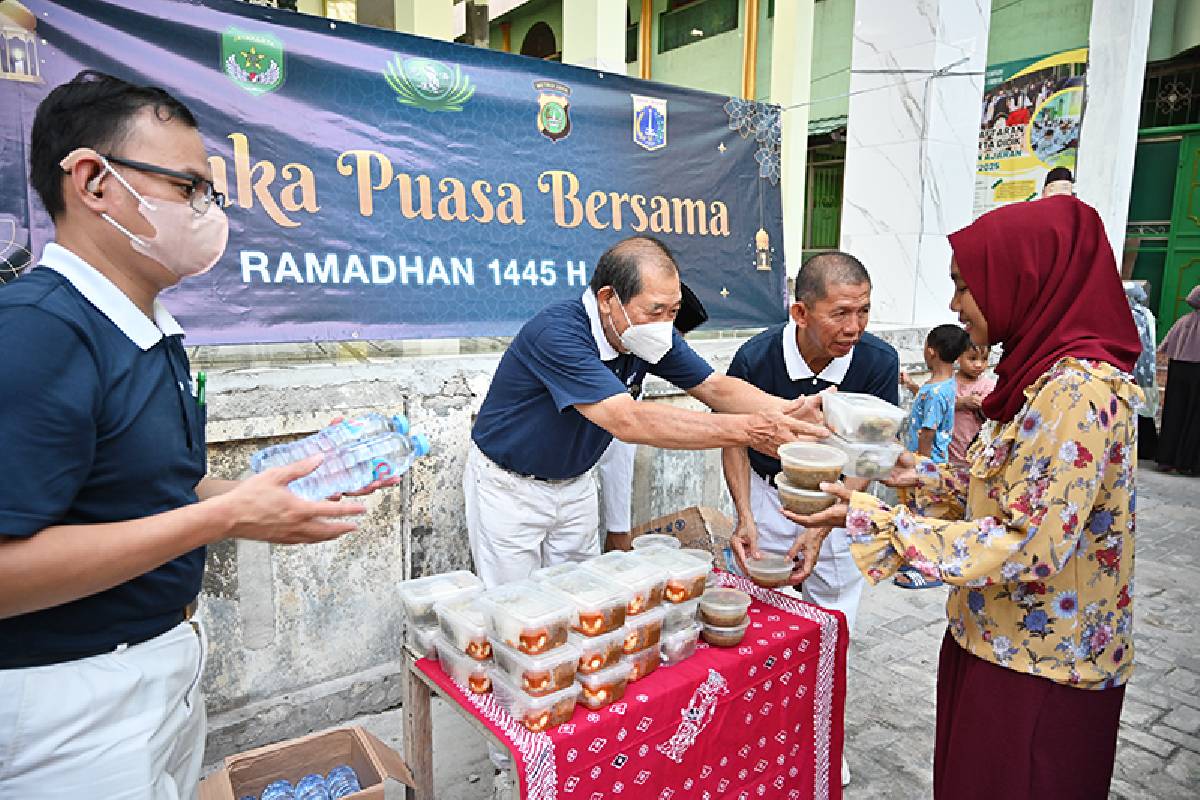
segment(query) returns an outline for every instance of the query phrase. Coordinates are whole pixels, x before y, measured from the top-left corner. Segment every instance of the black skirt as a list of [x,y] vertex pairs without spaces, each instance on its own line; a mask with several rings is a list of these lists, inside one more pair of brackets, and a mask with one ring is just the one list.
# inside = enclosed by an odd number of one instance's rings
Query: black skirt
[[1168,369],[1167,389],[1165,393],[1156,459],[1160,466],[1170,467],[1182,472],[1200,473],[1200,363],[1170,359]]

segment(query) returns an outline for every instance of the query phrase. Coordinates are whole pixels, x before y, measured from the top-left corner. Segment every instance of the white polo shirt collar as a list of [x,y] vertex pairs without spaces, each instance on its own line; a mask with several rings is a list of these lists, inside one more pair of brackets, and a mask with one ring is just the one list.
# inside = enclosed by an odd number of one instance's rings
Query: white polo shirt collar
[[825,367],[819,375],[815,375],[801,354],[797,342],[797,323],[790,319],[782,331],[782,345],[785,364],[789,378],[793,381],[815,378],[837,385],[844,380],[853,358],[853,349],[844,356],[835,358]]
[[590,321],[590,327],[602,361],[609,361],[617,358],[620,354],[609,342],[604,332],[596,298],[592,290],[588,287],[583,294],[581,299]]
[[108,318],[137,346],[144,351],[149,350],[165,336],[181,335],[185,332],[162,304],[156,299],[153,306],[154,320],[147,318],[132,300],[96,269],[65,247],[52,242],[45,246],[39,266],[51,269],[63,276],[98,310]]

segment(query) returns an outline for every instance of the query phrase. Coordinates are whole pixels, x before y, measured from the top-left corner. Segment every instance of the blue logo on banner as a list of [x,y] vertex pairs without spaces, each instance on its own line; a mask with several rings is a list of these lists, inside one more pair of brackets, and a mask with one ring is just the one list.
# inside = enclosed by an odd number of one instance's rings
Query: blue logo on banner
[[631,95],[633,102],[633,141],[643,148],[652,151],[665,147],[667,140],[667,100]]

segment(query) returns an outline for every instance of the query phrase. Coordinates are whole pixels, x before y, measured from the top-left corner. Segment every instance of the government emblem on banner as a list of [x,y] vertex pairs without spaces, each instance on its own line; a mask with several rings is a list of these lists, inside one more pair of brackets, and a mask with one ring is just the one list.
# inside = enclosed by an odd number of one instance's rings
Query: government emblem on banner
[[423,58],[413,58],[403,59],[398,55],[385,66],[383,73],[388,84],[396,94],[398,102],[433,112],[439,111],[454,112],[461,111],[463,106],[474,94],[475,88],[468,76],[464,74],[458,64],[452,67],[440,62]]
[[635,95],[631,95],[633,103],[633,141],[643,148],[652,151],[665,147],[667,142],[667,100]]
[[568,86],[554,81],[534,81],[533,88],[539,92],[538,97],[539,110],[537,120],[538,130],[549,139],[555,142],[568,136],[571,130],[571,122],[569,114],[569,97],[572,91]]
[[283,85],[286,75],[283,42],[273,35],[247,32],[231,27],[222,34],[222,61],[225,74],[242,89],[256,95],[274,91]]

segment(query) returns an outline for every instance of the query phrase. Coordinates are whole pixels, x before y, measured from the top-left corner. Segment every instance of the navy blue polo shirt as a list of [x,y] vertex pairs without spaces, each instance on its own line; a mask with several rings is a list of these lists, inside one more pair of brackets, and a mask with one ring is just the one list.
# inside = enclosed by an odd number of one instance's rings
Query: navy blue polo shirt
[[[181,329],[160,305],[152,323],[126,296],[91,267],[64,248],[50,244],[39,266],[0,290],[0,476],[0,536],[16,538],[36,537],[43,528],[134,520],[197,502],[195,487],[206,471],[204,418],[193,395]],[[6,656],[61,661],[165,631],[199,592],[206,551],[200,547],[114,588],[62,605],[0,621],[0,664]]]
[[677,330],[673,331],[673,347],[657,364],[651,365],[636,356],[618,354],[604,338],[594,300],[589,291],[581,300],[564,301],[545,308],[523,326],[501,360],[473,428],[472,440],[491,461],[512,471],[550,481],[578,477],[594,466],[613,438],[610,433],[586,419],[574,406],[578,404],[593,404],[640,386],[648,371],[687,391],[710,377],[714,370],[689,347]]
[[[870,333],[866,333],[847,356],[835,359],[818,375],[814,375],[800,354],[796,340],[796,323],[791,321],[769,328],[743,344],[732,359],[727,375],[743,379],[770,394],[790,400],[817,393],[834,385],[841,391],[871,394],[895,405],[899,404],[899,366],[898,355],[892,346]],[[781,470],[779,461],[750,448],[749,453],[752,468],[762,477],[771,478]]]

